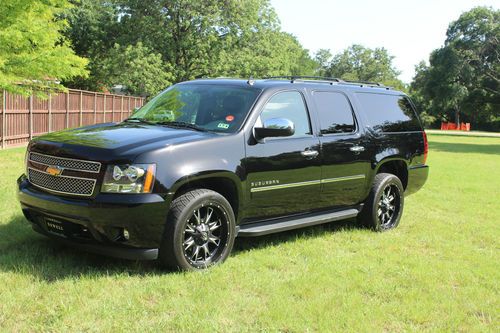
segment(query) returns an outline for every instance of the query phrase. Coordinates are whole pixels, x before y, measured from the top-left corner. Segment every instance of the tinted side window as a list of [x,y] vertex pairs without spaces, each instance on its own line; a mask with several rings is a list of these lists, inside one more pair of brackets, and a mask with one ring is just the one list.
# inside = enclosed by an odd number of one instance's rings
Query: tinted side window
[[340,93],[330,92],[321,92],[317,91],[313,93],[314,101],[318,110],[322,135],[323,134],[341,133],[352,132],[355,130],[355,123],[350,103],[344,95]]
[[358,99],[373,129],[386,132],[417,131],[421,130],[420,124],[415,112],[412,107],[407,97],[403,96],[379,94],[367,93],[357,93]]
[[262,123],[269,119],[276,118],[285,118],[291,120],[295,126],[295,134],[291,137],[298,137],[307,135],[311,135],[310,123],[307,111],[301,94],[296,91],[289,91],[276,94],[270,99],[264,108],[260,116],[260,120]]

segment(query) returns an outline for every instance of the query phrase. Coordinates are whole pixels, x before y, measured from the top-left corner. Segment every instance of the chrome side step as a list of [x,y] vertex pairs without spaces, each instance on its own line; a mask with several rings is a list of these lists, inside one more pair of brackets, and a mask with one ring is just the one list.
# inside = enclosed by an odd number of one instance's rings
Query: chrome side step
[[283,218],[262,222],[258,222],[246,225],[240,225],[237,236],[242,237],[252,237],[270,234],[300,228],[346,219],[356,217],[360,210],[353,208],[349,209],[325,213],[317,213],[305,216]]

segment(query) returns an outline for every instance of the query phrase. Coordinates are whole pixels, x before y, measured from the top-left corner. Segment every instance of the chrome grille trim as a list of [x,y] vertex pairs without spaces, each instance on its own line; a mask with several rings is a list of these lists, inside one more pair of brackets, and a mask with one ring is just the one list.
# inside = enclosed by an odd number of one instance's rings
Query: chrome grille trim
[[[53,176],[43,171],[28,167],[28,181],[35,186],[48,191],[63,194],[78,196],[91,196],[94,192],[97,180],[88,178],[67,176]],[[75,191],[65,191],[61,189],[67,189],[72,187],[75,188]],[[44,179],[39,179],[41,174]],[[67,183],[60,184],[65,181]],[[82,186],[87,187],[82,189]]]
[[80,171],[94,173],[99,173],[101,168],[101,163],[99,162],[89,161],[69,158],[65,158],[56,156],[48,155],[33,152],[29,152],[29,161],[49,166],[58,166],[62,167],[67,170]]

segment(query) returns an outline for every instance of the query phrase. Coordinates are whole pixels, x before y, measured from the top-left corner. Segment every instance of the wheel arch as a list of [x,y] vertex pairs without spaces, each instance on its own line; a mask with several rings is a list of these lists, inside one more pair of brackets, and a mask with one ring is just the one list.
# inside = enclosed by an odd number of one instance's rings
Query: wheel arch
[[393,174],[400,179],[404,189],[406,190],[408,183],[408,164],[406,160],[400,157],[387,157],[378,163],[375,170],[374,174],[384,173],[388,173]]
[[172,201],[179,196],[191,190],[201,188],[212,190],[219,193],[228,200],[233,210],[237,222],[239,215],[242,202],[242,196],[241,179],[234,173],[226,171],[211,171],[198,174],[185,176],[178,180],[171,188],[169,192],[172,196]]

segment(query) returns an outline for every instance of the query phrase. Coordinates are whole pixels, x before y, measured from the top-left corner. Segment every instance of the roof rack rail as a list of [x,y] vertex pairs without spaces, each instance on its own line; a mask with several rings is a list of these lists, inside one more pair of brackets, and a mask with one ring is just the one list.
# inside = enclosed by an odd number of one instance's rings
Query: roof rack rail
[[345,83],[360,84],[372,85],[376,86],[385,87],[385,85],[381,83],[377,82],[366,81],[360,80],[359,81],[353,80],[346,80],[344,81]]
[[344,80],[337,78],[318,76],[304,76],[295,75],[291,76],[278,76],[264,77],[264,79],[287,79],[293,81],[305,79],[308,80],[316,80],[327,81],[340,82],[344,82]]
[[264,79],[285,79],[289,80],[293,83],[298,80],[315,80],[327,82],[331,84],[334,82],[341,84],[352,85],[364,85],[376,87],[380,87],[390,89],[390,88],[381,83],[376,82],[364,81],[342,80],[344,79],[330,77],[314,76],[273,76],[271,77],[264,77]]

